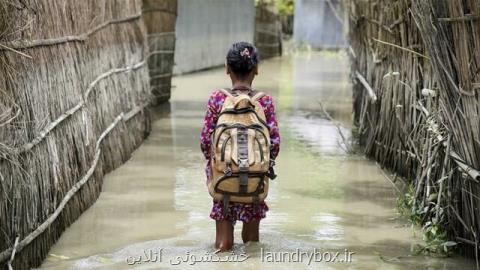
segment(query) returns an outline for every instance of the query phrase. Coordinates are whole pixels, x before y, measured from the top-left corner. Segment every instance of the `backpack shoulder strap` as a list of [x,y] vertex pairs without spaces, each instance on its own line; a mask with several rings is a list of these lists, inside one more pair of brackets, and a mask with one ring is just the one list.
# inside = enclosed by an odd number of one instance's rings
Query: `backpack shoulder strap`
[[255,93],[254,94],[254,95],[251,99],[254,101],[256,101],[260,99],[264,96],[265,96],[265,93],[263,92],[257,92]]
[[219,89],[219,91],[226,95],[228,97],[233,97],[233,95],[230,89],[226,88],[221,88],[223,89]]

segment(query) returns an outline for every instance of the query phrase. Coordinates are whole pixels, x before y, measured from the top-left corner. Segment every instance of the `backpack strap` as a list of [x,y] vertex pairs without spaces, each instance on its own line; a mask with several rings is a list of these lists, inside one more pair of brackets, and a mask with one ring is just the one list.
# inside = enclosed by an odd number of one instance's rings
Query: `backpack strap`
[[230,211],[229,205],[230,201],[230,195],[224,193],[222,202],[223,204],[223,213],[225,218],[229,218],[231,214]]
[[[265,93],[263,92],[252,89],[249,90],[248,94],[251,98],[251,99],[255,101],[258,100],[264,96],[265,96]],[[221,92],[227,96],[230,97],[234,97],[234,90],[236,89],[223,88],[219,90]]]
[[233,97],[233,95],[231,90],[227,88],[221,88],[223,89],[219,89],[219,91],[226,95],[228,97],[234,98]]
[[263,92],[257,92],[251,99],[255,101],[256,101],[258,100],[264,96],[265,96],[265,93]]

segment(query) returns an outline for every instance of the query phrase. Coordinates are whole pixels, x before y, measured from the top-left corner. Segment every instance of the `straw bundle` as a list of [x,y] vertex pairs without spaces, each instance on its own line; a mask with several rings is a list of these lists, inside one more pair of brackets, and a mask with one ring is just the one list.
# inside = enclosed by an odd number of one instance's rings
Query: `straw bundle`
[[86,209],[95,201],[101,189],[103,175],[127,160],[132,152],[142,141],[149,130],[149,119],[143,110],[150,99],[146,54],[145,28],[141,16],[142,1],[101,1],[87,0],[50,1],[31,0],[27,1],[0,1],[0,269],[6,264],[20,270],[39,265],[51,246],[65,229]]
[[175,29],[177,6],[177,0],[143,0],[143,8],[142,12],[148,35],[149,53],[148,63],[149,69],[151,90],[154,97],[154,103],[158,104],[168,100],[170,96],[172,71],[174,63],[175,35]]
[[256,7],[255,26],[255,30],[254,43],[257,48],[262,59],[267,59],[273,57],[282,55],[282,35],[280,19],[278,14],[275,9],[274,3],[268,3],[260,0]]
[[374,158],[384,166],[407,178],[414,186],[415,205],[422,208],[422,222],[436,224],[447,230],[449,238],[460,243],[467,254],[478,256],[480,225],[480,195],[479,191],[480,177],[480,120],[479,116],[480,62],[480,0],[432,0],[422,1],[392,0],[380,1],[345,1],[350,18],[350,50],[352,61],[352,74],[356,79],[354,90],[354,102],[355,120],[368,156]]

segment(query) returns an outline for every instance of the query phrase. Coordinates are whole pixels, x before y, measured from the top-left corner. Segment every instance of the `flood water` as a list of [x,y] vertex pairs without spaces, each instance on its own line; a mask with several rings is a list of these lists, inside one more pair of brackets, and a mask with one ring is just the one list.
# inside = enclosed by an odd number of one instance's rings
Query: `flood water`
[[[261,243],[242,244],[240,235],[241,223],[236,224],[234,252],[207,257],[214,250],[215,224],[208,216],[212,204],[205,185],[204,160],[199,148],[199,136],[208,95],[215,88],[229,86],[229,81],[222,68],[175,77],[171,103],[155,109],[152,134],[127,163],[107,176],[99,200],[69,228],[52,248],[41,269],[180,269],[188,267],[200,269],[459,269],[475,269],[474,261],[458,258],[445,259],[411,255],[411,249],[419,241],[406,221],[398,215],[395,208],[397,192],[374,162],[366,159],[360,154],[348,154],[336,125],[326,119],[319,102],[337,122],[339,129],[348,141],[352,119],[351,109],[352,105],[347,58],[341,53],[324,52],[320,53],[304,53],[266,61],[260,65],[260,74],[254,87],[272,94],[276,103],[282,140],[276,171],[279,176],[271,184],[267,200],[270,210],[261,224]],[[310,263],[307,258],[297,254],[319,254]],[[230,259],[230,262],[212,262],[211,258]],[[329,263],[338,251],[338,260]],[[352,262],[339,262],[350,257]]]

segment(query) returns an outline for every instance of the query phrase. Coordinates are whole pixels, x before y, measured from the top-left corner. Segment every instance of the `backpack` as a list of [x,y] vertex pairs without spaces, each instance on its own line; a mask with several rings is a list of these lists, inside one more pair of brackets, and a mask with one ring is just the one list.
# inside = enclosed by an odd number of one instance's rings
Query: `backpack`
[[242,93],[237,93],[232,90],[223,89],[219,90],[227,96],[218,117],[212,137],[212,167],[213,177],[208,186],[210,195],[217,201],[223,200],[224,214],[228,216],[228,208],[229,202],[254,203],[254,209],[258,209],[258,203],[266,198],[268,191],[268,179],[274,179],[273,164],[270,159],[270,138],[264,110],[258,100],[266,94],[260,92],[252,91],[248,94]]

